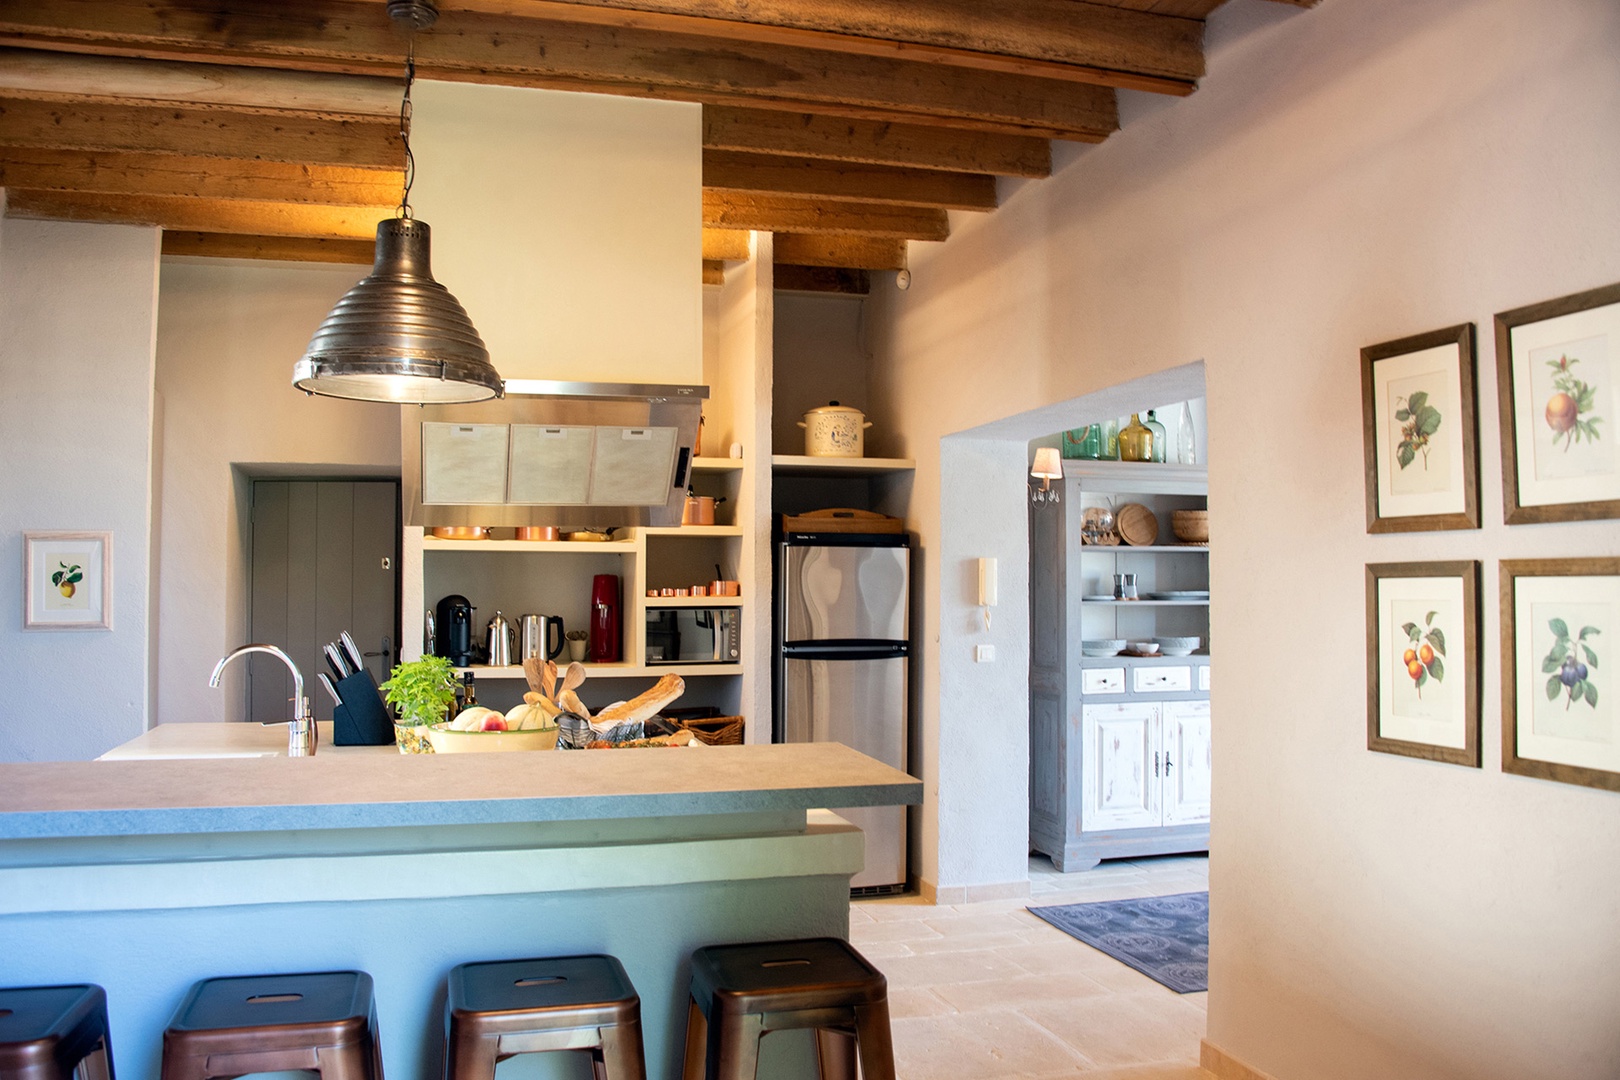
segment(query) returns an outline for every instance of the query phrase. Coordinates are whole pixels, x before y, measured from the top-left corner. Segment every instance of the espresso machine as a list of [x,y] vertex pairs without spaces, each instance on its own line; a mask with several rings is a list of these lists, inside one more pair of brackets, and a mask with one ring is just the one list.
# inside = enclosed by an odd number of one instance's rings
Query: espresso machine
[[458,594],[451,594],[438,601],[436,612],[436,640],[435,653],[449,660],[454,667],[467,667],[473,662],[474,618],[476,609],[465,597]]

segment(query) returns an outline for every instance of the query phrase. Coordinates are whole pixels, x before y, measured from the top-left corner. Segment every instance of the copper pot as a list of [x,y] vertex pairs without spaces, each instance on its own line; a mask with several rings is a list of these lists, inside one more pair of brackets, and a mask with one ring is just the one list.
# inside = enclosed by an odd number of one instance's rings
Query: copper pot
[[562,538],[560,528],[555,526],[525,526],[516,528],[516,539],[526,541],[558,541]]
[[482,540],[489,539],[490,533],[490,527],[470,526],[453,526],[451,527],[433,527],[430,531],[432,536],[439,539],[452,540]]

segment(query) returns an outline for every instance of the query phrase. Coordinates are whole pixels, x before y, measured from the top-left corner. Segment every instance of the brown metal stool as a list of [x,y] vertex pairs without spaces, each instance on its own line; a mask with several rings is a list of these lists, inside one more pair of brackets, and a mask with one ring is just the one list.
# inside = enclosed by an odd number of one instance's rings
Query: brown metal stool
[[206,1080],[237,1077],[253,1073],[301,1069],[315,1071],[325,1080],[383,1080],[372,978],[361,971],[213,978],[194,983],[164,1033],[161,1080]]
[[756,1080],[760,1038],[774,1030],[815,1028],[820,1074],[823,1080],[854,1080],[857,1051],[864,1080],[896,1080],[885,978],[844,941],[832,937],[768,943],[716,946],[697,949],[692,956],[691,998],[686,1036],[683,1080]]
[[0,989],[0,1080],[68,1080],[76,1076],[81,1080],[111,1080],[114,1076],[109,1041],[105,990],[97,985],[60,986]]
[[579,956],[461,964],[450,972],[446,1010],[446,1080],[493,1080],[498,1062],[520,1054],[565,1050],[589,1050],[596,1080],[644,1080],[645,1069],[639,998],[620,961],[609,955]]

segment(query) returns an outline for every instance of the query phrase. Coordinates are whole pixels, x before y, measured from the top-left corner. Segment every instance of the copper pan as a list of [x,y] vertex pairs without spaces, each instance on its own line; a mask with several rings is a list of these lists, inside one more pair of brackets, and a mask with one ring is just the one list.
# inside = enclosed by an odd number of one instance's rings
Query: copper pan
[[516,528],[516,539],[527,541],[558,541],[562,539],[560,528],[555,526],[526,526]]
[[472,526],[451,526],[449,527],[433,527],[430,531],[432,536],[439,539],[452,540],[480,540],[489,539],[490,533],[490,527]]

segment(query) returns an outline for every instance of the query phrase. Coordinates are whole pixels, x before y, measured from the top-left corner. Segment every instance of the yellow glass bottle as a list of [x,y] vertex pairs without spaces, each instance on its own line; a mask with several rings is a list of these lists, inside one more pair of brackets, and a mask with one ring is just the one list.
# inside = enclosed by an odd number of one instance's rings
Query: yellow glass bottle
[[1118,433],[1119,458],[1123,461],[1149,461],[1153,458],[1154,444],[1154,436],[1152,430],[1142,423],[1138,414],[1133,413],[1129,424]]

